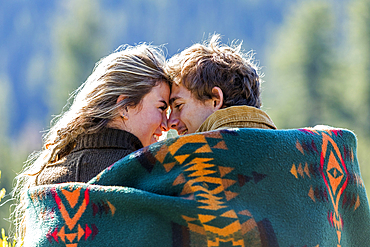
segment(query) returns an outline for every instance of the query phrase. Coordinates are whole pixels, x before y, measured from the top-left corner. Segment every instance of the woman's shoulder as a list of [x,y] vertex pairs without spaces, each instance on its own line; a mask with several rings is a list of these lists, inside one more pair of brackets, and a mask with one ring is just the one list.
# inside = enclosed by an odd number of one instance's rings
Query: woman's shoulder
[[76,182],[77,164],[72,160],[68,160],[65,158],[60,161],[51,165],[49,165],[43,169],[37,179],[37,185],[41,185],[52,184],[67,182]]

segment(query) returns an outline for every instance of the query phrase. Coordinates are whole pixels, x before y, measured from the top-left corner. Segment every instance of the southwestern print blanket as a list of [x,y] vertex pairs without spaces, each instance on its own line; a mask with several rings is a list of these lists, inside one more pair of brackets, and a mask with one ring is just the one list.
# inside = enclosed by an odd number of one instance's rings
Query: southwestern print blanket
[[88,183],[68,183],[30,188],[28,192],[27,229],[24,246],[76,247],[89,246],[176,246],[180,247],[191,246],[240,246],[323,247],[370,247],[370,219],[369,206],[356,155],[356,137],[352,132],[342,129],[330,129],[322,130],[306,128],[292,130],[229,129],[195,134],[165,140],[133,153],[112,165]]

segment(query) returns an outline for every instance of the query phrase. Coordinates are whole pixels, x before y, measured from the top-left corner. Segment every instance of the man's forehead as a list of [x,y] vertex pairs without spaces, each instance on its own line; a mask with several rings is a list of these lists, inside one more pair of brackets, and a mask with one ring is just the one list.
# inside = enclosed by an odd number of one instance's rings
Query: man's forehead
[[175,93],[181,91],[182,87],[183,88],[185,87],[181,84],[179,84],[173,83],[171,87],[171,93]]
[[185,99],[191,97],[191,92],[182,85],[173,84],[170,96],[170,104],[174,102],[176,100],[181,99]]

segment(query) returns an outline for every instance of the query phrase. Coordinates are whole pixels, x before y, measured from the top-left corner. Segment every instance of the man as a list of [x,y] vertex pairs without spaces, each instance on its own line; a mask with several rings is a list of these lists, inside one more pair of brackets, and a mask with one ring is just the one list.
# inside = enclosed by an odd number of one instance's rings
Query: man
[[241,50],[241,44],[237,46],[228,46],[219,44],[220,35],[213,35],[208,43],[200,44],[195,44],[169,59],[167,70],[174,82],[172,86],[170,99],[171,113],[168,122],[169,127],[177,130],[179,135],[190,133],[209,131],[224,128],[251,128],[276,129],[274,123],[266,113],[259,109],[261,107],[260,90],[261,81],[257,72],[257,67],[253,65],[251,58],[251,54],[243,54]]

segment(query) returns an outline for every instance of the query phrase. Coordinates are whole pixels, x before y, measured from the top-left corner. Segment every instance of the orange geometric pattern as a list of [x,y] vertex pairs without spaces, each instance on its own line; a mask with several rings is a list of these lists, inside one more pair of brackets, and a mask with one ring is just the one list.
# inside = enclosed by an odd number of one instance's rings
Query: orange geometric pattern
[[[59,209],[70,231],[71,230],[72,230],[85,211],[88,203],[89,203],[88,190],[87,188],[85,191],[85,197],[78,210],[76,214],[71,218],[68,212],[68,211],[58,195],[59,194],[54,195]],[[75,198],[73,193],[72,201],[67,196],[66,198],[68,201],[70,205],[75,205]],[[79,193],[81,188],[80,187],[78,191]],[[62,193],[65,194],[65,193],[66,192]],[[64,191],[63,189],[62,192]]]
[[[248,210],[244,210],[238,213],[229,208],[228,202],[239,195],[227,189],[238,181],[226,177],[233,171],[233,167],[219,166],[213,164],[213,158],[201,157],[192,158],[190,154],[194,153],[211,154],[213,149],[221,149],[228,150],[225,143],[222,139],[210,148],[206,138],[222,138],[220,134],[212,136],[199,135],[185,136],[176,140],[171,146],[162,146],[160,150],[156,154],[156,159],[163,163],[167,154],[170,153],[177,162],[164,163],[163,166],[168,173],[176,165],[183,165],[183,172],[173,181],[173,186],[182,184],[183,188],[180,194],[187,199],[194,199],[200,203],[198,208],[204,210],[209,211],[209,214],[198,214],[196,218],[183,215],[184,218],[190,231],[203,235],[207,238],[207,247],[219,246],[223,242],[231,242],[235,246],[245,246],[243,235],[252,230],[257,228],[257,224]],[[191,143],[201,144],[191,152],[185,153],[177,152],[185,145]],[[218,218],[226,218],[231,219],[224,223],[216,226],[213,222],[217,221]],[[241,223],[239,216],[247,216],[251,217],[248,221]],[[210,183],[213,187],[209,187]]]
[[[354,211],[359,207],[360,203],[358,195],[350,200],[347,199],[347,193],[344,192],[347,186],[349,177],[353,176],[357,184],[361,183],[356,181],[357,175],[348,173],[347,168],[340,150],[336,142],[332,139],[332,135],[336,135],[340,134],[340,131],[324,130],[326,131],[319,131],[312,129],[301,129],[301,131],[307,133],[315,135],[320,135],[322,138],[321,150],[320,157],[319,172],[326,185],[326,190],[310,187],[307,195],[315,202],[318,200],[330,202],[333,206],[333,212],[328,212],[328,219],[330,223],[336,230],[335,232],[338,240],[337,247],[341,247],[341,233],[343,225],[343,220],[339,212],[340,200],[342,200],[342,207],[349,204],[354,207]],[[298,179],[299,177],[304,178],[306,174],[307,178],[311,178],[311,173],[316,175],[316,170],[312,169],[313,165],[309,166],[307,164],[293,164],[290,170],[291,174]],[[297,139],[296,148],[304,155],[310,153],[319,153],[314,142],[308,143],[300,143]],[[352,150],[347,150],[343,145],[343,155],[353,161],[353,154]]]
[[[55,188],[51,189],[52,193],[61,215],[64,220],[65,224],[61,228],[57,227],[54,229],[50,229],[46,237],[51,244],[53,240],[59,244],[60,241],[66,245],[66,247],[77,247],[79,242],[82,240],[86,241],[90,238],[92,241],[99,232],[95,224],[87,225],[89,224],[79,224],[80,219],[85,212],[90,202],[89,193],[89,188],[83,188],[81,187],[75,188],[72,187],[68,189],[62,189],[58,193]],[[109,210],[114,215],[116,208],[108,201],[105,203],[103,202]],[[75,212],[73,214],[70,212]]]
[[321,156],[321,169],[322,175],[328,189],[329,196],[334,208],[334,213],[333,220],[334,226],[337,230],[338,242],[338,247],[340,246],[341,237],[341,233],[343,222],[341,216],[339,212],[339,201],[346,187],[348,182],[347,169],[337,145],[329,135],[322,133],[323,140]]

